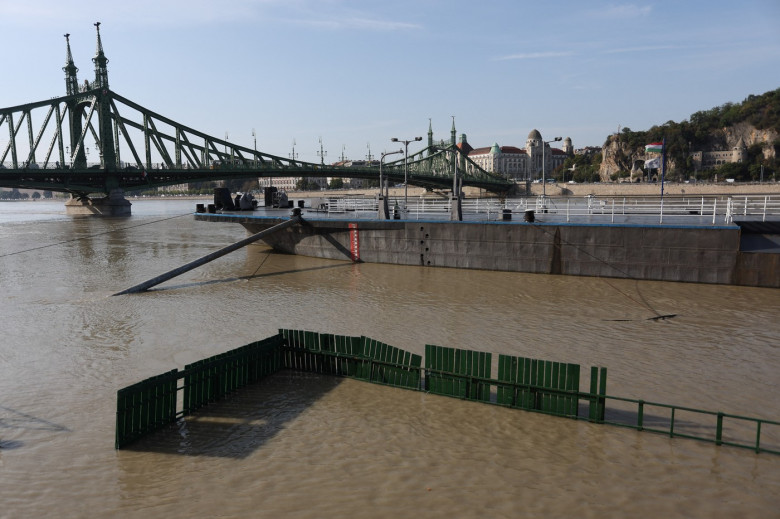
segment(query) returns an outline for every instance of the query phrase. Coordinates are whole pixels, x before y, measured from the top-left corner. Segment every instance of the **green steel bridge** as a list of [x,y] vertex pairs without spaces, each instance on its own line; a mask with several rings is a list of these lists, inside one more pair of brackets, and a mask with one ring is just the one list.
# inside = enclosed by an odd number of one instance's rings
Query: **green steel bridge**
[[97,50],[94,58],[95,80],[80,84],[66,33],[67,53],[65,68],[66,96],[0,109],[0,136],[8,135],[8,144],[0,150],[0,187],[36,189],[71,193],[74,197],[86,199],[89,194],[130,191],[195,182],[272,177],[335,177],[379,180],[379,171],[391,183],[403,182],[407,177],[408,184],[430,188],[452,189],[455,172],[461,185],[476,187],[499,194],[506,194],[515,184],[500,176],[487,172],[457,151],[454,128],[450,141],[433,145],[430,131],[428,147],[410,156],[381,165],[376,161],[351,166],[310,163],[265,153],[217,138],[167,118],[120,95],[109,88],[106,57],[103,50],[97,22]]

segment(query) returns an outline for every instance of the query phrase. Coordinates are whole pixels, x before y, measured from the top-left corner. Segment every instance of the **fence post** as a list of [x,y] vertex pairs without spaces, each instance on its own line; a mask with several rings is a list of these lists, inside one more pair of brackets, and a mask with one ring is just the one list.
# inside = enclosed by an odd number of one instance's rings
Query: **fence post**
[[724,416],[722,412],[718,412],[717,416],[716,435],[716,445],[721,445],[722,443],[723,416]]
[[638,405],[638,420],[637,422],[638,430],[641,431],[643,430],[643,418],[644,402],[643,400],[639,400]]
[[600,371],[599,400],[599,421],[603,422],[605,418],[605,410],[606,406],[605,404],[607,372],[607,367],[602,367]]
[[597,421],[598,415],[598,399],[597,395],[598,381],[598,367],[591,367],[590,388],[589,396],[590,394],[589,417],[589,421]]

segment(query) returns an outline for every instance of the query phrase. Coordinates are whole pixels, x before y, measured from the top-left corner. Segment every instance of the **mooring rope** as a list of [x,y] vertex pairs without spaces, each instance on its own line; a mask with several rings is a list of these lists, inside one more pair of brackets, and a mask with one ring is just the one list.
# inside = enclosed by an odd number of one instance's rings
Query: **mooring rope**
[[89,235],[35,247],[18,251],[2,254],[0,254],[0,258],[16,255],[61,245],[88,239],[117,232],[154,224],[186,216],[192,216],[191,212],[186,213],[161,219],[129,226],[117,228]]
[[[639,279],[631,275],[608,261],[598,257],[579,246],[569,242],[561,238],[561,243],[574,248],[597,261],[598,261],[622,274],[627,278],[637,282],[636,290],[642,300],[640,301],[623,292],[602,277],[597,276],[614,290],[638,305],[644,307],[656,315],[645,320],[663,320],[675,317],[678,314],[661,314],[647,302],[639,289],[638,285]],[[555,235],[535,223],[529,222],[531,226],[553,238],[553,246],[555,246]],[[605,319],[605,321],[635,321],[635,319]]]

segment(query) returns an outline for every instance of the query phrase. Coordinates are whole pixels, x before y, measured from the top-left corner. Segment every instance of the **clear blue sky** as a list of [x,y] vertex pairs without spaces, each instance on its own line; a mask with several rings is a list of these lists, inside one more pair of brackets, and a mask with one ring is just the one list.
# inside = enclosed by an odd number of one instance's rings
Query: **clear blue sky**
[[454,115],[458,134],[465,133],[474,148],[494,144],[524,146],[528,131],[538,128],[545,139],[570,136],[575,147],[600,144],[620,126],[640,131],[669,120],[681,121],[694,112],[780,88],[780,4],[779,0],[614,2],[486,0],[480,2],[457,0],[137,0],[122,2],[111,0],[0,0],[0,39],[3,55],[0,108],[64,95],[65,32],[69,34],[80,79],[94,79],[95,21],[100,21],[111,89],[143,106],[210,135],[253,147],[252,128],[256,130],[258,150],[288,157],[294,139],[299,159],[318,163],[319,137],[323,140],[329,163],[338,159],[344,148],[349,159],[365,158],[370,143],[372,155],[398,148],[389,138],[425,137],[432,118],[435,139],[448,138]]

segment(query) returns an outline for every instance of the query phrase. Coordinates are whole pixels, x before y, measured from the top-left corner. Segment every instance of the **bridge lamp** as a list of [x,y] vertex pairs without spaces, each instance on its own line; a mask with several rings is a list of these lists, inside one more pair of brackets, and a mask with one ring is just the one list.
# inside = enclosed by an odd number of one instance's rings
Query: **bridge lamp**
[[554,142],[561,141],[563,137],[556,137],[552,140],[548,141],[543,141],[542,148],[542,174],[543,192],[543,196],[546,196],[546,188],[545,167],[546,163],[545,158],[545,149],[547,144]]
[[396,150],[398,151],[385,152],[381,154],[379,174],[379,178],[380,196],[382,196],[384,187],[383,182],[382,168],[385,157],[389,155],[403,153],[403,150]]
[[417,136],[413,139],[409,140],[400,140],[396,137],[391,138],[391,142],[399,142],[404,144],[405,148],[405,162],[404,201],[404,208],[407,209],[408,179],[408,145],[409,143],[422,140],[422,137]]
[[256,137],[256,133],[254,127],[252,130],[252,134],[254,141],[254,150],[255,154],[253,158],[254,166],[256,169],[257,165],[257,154]]

